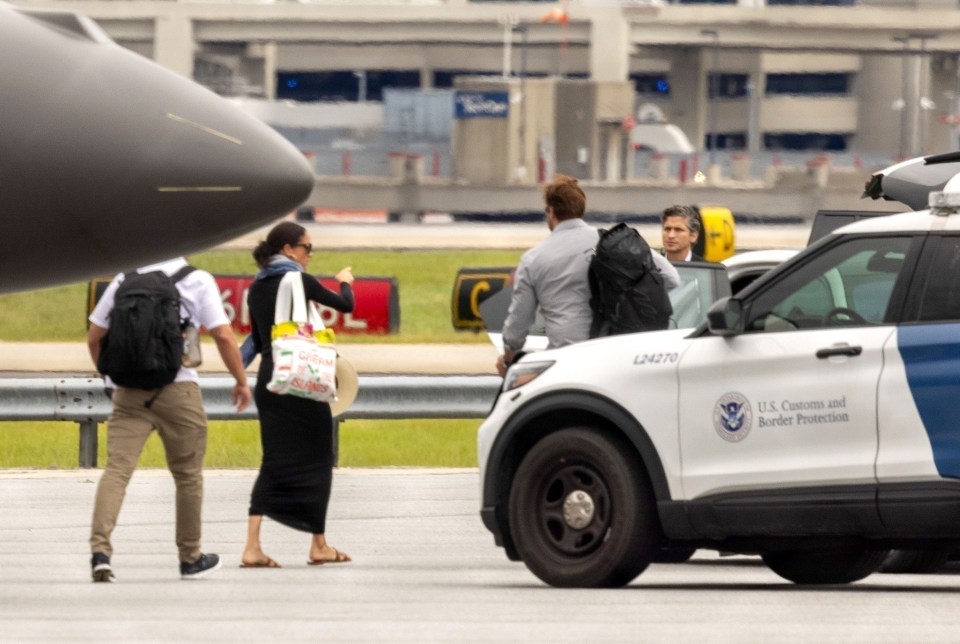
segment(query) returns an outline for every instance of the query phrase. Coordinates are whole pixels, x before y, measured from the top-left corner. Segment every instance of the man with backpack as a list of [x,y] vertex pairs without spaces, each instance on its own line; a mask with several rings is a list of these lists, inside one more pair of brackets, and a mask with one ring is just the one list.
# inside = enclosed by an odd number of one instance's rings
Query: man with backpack
[[[497,360],[497,369],[501,377],[523,348],[530,328],[539,309],[545,321],[548,348],[552,349],[589,339],[594,315],[591,306],[591,292],[588,273],[599,238],[597,231],[582,220],[586,210],[586,195],[575,178],[556,174],[553,181],[546,186],[544,193],[546,220],[551,232],[547,239],[524,254],[515,272],[511,302],[502,330],[504,352]],[[679,276],[675,268],[662,256],[657,255],[653,260],[668,290],[679,284]]]
[[207,425],[196,369],[182,366],[185,359],[184,332],[191,326],[206,327],[235,383],[231,397],[239,412],[249,405],[251,394],[233,330],[224,311],[218,287],[211,274],[191,268],[183,257],[143,267],[132,273],[116,275],[89,316],[88,349],[98,369],[115,387],[112,395],[113,409],[107,422],[107,462],[97,488],[90,538],[92,578],[96,582],[115,581],[110,561],[113,551],[110,537],[114,529],[127,486],[149,435],[156,428],[163,444],[168,465],[176,484],[176,538],[182,579],[199,579],[220,566],[218,555],[202,553],[200,546],[203,487],[202,465],[206,447]]

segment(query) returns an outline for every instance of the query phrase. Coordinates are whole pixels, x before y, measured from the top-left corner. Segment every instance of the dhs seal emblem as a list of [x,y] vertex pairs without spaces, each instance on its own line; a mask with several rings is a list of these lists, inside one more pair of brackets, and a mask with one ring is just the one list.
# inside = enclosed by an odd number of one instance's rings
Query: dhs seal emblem
[[725,440],[731,442],[738,442],[742,440],[749,434],[752,424],[752,409],[748,400],[738,392],[730,392],[722,396],[715,405],[713,415],[713,422],[716,432]]

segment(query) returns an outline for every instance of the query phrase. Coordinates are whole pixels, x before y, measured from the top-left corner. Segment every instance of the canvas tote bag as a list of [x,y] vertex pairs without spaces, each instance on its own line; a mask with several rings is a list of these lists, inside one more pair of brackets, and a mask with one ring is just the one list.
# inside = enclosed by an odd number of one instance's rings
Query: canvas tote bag
[[332,402],[337,396],[337,351],[332,343],[332,331],[325,329],[319,311],[306,301],[301,272],[291,271],[283,275],[276,299],[274,325],[271,333],[272,337],[273,373],[267,389],[273,393],[291,395],[323,402]]

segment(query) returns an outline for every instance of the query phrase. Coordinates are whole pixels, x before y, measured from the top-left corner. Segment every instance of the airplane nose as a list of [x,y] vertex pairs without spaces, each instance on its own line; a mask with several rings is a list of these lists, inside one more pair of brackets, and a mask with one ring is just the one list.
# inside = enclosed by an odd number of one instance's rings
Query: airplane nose
[[[135,143],[121,151],[114,150],[104,163],[111,166],[109,173],[119,179],[119,184],[134,187],[128,194],[142,218],[156,216],[175,226],[191,231],[194,240],[208,244],[232,238],[292,211],[308,197],[314,185],[314,173],[303,154],[273,130],[217,96],[191,84],[188,92],[158,91],[158,78],[126,107],[149,117],[149,132],[144,132],[143,123],[128,123],[125,138]],[[177,85],[183,80],[170,74],[171,85]]]
[[303,154],[274,130],[203,87],[111,42],[89,19],[72,21],[38,19],[39,12],[21,12],[0,3],[0,75],[6,85],[0,96],[0,240],[4,248],[32,248],[42,229],[47,255],[56,258],[50,266],[30,267],[31,276],[14,275],[13,269],[26,258],[15,252],[0,252],[0,293],[64,280],[75,281],[197,251],[234,238],[289,213],[306,200],[314,186],[314,173]]
[[313,185],[313,173],[303,154],[272,129],[206,89],[117,46],[101,47],[95,60],[85,65],[82,80],[73,76],[70,116],[65,117],[63,108],[49,111],[49,117],[60,119],[56,158],[61,178],[70,176],[76,200],[105,201],[110,205],[98,214],[120,227],[163,225],[191,238],[199,246],[226,240],[292,211],[308,197]]

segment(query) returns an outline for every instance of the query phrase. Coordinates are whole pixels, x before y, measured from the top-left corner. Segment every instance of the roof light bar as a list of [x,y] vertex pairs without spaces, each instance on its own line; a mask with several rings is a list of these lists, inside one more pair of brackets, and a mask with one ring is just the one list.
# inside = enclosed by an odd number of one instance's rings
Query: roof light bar
[[960,193],[956,192],[931,192],[929,195],[929,206],[931,214],[945,216],[960,213]]

